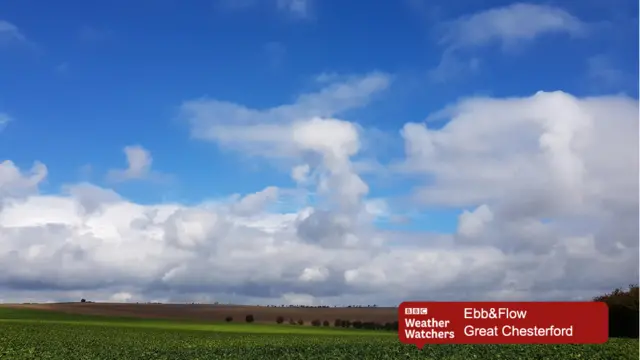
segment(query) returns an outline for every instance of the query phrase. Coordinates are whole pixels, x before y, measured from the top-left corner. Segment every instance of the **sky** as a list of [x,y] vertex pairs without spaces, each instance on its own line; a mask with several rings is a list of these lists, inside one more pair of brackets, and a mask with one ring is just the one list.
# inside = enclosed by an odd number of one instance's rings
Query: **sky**
[[224,302],[254,304],[344,305],[353,304],[395,305],[406,300],[585,300],[638,281],[638,1],[629,0],[546,1],[542,2],[393,0],[389,1],[285,0],[116,0],[105,2],[23,0],[0,2],[0,298],[1,302],[98,301]]

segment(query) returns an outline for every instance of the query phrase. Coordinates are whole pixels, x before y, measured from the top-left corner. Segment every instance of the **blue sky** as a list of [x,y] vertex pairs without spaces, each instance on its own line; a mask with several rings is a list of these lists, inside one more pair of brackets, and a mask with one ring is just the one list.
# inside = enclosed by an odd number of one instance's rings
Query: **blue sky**
[[[136,204],[179,203],[190,206],[205,201],[222,201],[232,195],[257,193],[268,186],[291,190],[299,187],[291,176],[292,168],[308,159],[276,139],[255,139],[269,132],[253,125],[291,124],[290,114],[338,118],[359,128],[359,150],[349,156],[348,166],[368,185],[367,200],[384,199],[386,218],[376,220],[377,227],[392,231],[455,233],[460,227],[460,214],[485,204],[510,203],[502,195],[485,201],[484,189],[460,202],[435,200],[436,186],[466,195],[466,181],[445,169],[463,150],[451,147],[437,158],[408,153],[407,123],[420,123],[446,108],[453,112],[427,122],[431,131],[456,134],[452,118],[467,124],[469,108],[495,116],[503,113],[464,99],[495,99],[505,106],[512,99],[533,97],[539,91],[560,91],[576,98],[615,96],[638,101],[638,2],[629,0],[546,1],[514,4],[508,1],[457,1],[215,0],[115,0],[107,2],[22,0],[0,2],[0,114],[7,120],[0,135],[0,160],[10,160],[25,173],[36,160],[45,164],[49,173],[39,185],[40,194],[58,194],[66,186],[84,181],[113,190]],[[142,170],[128,172],[124,148],[140,145]],[[308,143],[302,148],[324,155],[333,133],[322,144]],[[493,139],[488,130],[475,137],[451,136],[462,143]],[[341,182],[328,192],[344,199],[349,182]],[[515,139],[523,133],[505,134],[500,139]],[[320,187],[307,187],[314,199]],[[255,133],[235,127],[252,125]],[[257,110],[254,115],[242,115],[247,108]],[[553,214],[539,214],[546,224]],[[445,167],[428,168],[431,160]],[[291,109],[269,111],[293,103]],[[477,175],[478,184],[491,175]],[[298,205],[279,205],[289,211]],[[508,161],[503,152],[494,158]],[[340,86],[353,86],[341,94]],[[373,83],[355,84],[369,78]],[[302,205],[317,206],[315,200]]]
[[[287,176],[264,164],[237,167],[238,155],[190,139],[187,127],[179,118],[180,103],[190,99],[208,97],[262,109],[289,103],[298,95],[319,88],[312,80],[320,74],[364,74],[375,70],[395,75],[394,84],[367,107],[350,112],[350,118],[365,126],[379,128],[394,137],[404,122],[418,121],[458,99],[472,95],[525,96],[540,90],[565,90],[579,96],[621,91],[637,97],[637,4],[632,1],[616,1],[614,6],[596,1],[555,3],[582,20],[596,24],[591,33],[575,40],[569,34],[549,33],[531,41],[522,41],[506,55],[495,40],[477,49],[463,49],[459,62],[479,61],[478,70],[443,71],[444,80],[435,80],[428,74],[440,64],[445,46],[440,45],[444,24],[459,17],[510,4],[501,0],[488,3],[462,2],[381,1],[368,4],[328,0],[309,2],[303,13],[278,5],[277,1],[153,1],[147,0],[88,3],[76,1],[45,2],[33,1],[5,2],[0,7],[1,16],[19,28],[26,41],[4,40],[1,58],[0,109],[15,118],[0,143],[0,153],[25,167],[37,158],[50,167],[47,189],[56,189],[63,183],[77,181],[81,167],[91,165],[91,180],[101,182],[105,170],[123,165],[122,147],[140,143],[154,155],[153,168],[176,176],[171,185],[155,186],[121,183],[120,190],[131,199],[146,202],[168,199],[194,202],[231,193],[257,192],[265,184],[291,184]],[[392,144],[380,156],[390,159],[401,156],[402,145]],[[405,190],[379,189],[400,197]],[[599,59],[601,69],[590,69],[592,59]],[[601,76],[589,77],[589,71],[601,71]],[[403,188],[412,186],[404,180]]]

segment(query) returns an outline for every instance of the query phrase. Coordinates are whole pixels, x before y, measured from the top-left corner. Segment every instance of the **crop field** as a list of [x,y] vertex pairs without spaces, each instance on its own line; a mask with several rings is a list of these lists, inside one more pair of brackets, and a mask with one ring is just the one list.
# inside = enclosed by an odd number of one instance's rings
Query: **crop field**
[[470,359],[482,360],[509,359],[563,360],[567,359],[596,360],[638,359],[638,340],[613,339],[603,345],[449,345],[427,346],[421,351],[414,346],[399,344],[396,334],[387,332],[288,325],[232,323],[211,323],[182,320],[148,319],[69,314],[57,312],[0,307],[0,359],[84,360],[95,359],[131,360],[136,359],[173,359],[178,360],[207,359],[434,359],[462,360]]
[[248,314],[254,315],[256,323],[273,323],[277,316],[282,316],[286,319],[301,319],[308,323],[315,319],[327,320],[332,321],[337,318],[342,319],[358,319],[362,321],[391,322],[397,320],[397,309],[380,307],[345,308],[281,307],[251,306],[229,305],[189,304],[141,304],[119,303],[56,303],[48,304],[13,305],[14,308],[47,310],[78,315],[99,315],[113,317],[131,317],[149,319],[161,319],[194,320],[212,322],[224,322],[226,316],[231,316],[235,319],[243,319]]

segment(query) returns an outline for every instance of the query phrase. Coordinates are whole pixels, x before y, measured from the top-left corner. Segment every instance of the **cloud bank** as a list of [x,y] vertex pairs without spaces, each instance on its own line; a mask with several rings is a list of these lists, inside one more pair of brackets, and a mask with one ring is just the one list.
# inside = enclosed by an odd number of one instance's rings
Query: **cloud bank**
[[[90,183],[68,184],[57,194],[42,193],[38,187],[46,179],[47,167],[39,162],[29,171],[22,171],[9,160],[0,164],[0,291],[4,301],[74,300],[78,298],[119,301],[211,301],[274,304],[303,301],[318,304],[368,304],[393,305],[408,299],[458,300],[584,299],[638,279],[638,100],[620,96],[580,98],[561,92],[541,92],[520,98],[469,98],[429,116],[424,123],[406,123],[399,132],[407,153],[393,168],[398,178],[409,174],[423,178],[413,197],[419,206],[461,209],[456,233],[444,234],[384,230],[374,224],[385,204],[369,198],[370,187],[354,166],[353,159],[360,154],[368,133],[355,123],[340,118],[345,111],[366,105],[390,84],[390,76],[376,73],[326,84],[325,88],[299,97],[295,103],[262,110],[213,99],[196,99],[182,103],[183,116],[195,139],[214,143],[239,153],[284,163],[299,189],[318,194],[319,200],[288,212],[275,212],[271,206],[292,190],[265,184],[265,189],[224,202],[138,204],[109,189]],[[128,172],[145,168],[151,155],[137,156],[131,151]],[[432,120],[448,119],[445,127],[434,128]]]

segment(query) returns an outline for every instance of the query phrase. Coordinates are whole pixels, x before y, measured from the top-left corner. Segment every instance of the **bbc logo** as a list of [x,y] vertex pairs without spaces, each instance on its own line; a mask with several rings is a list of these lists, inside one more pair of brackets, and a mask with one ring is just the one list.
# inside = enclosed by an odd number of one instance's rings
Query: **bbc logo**
[[428,308],[405,308],[404,312],[406,316],[407,315],[427,315],[428,313]]

